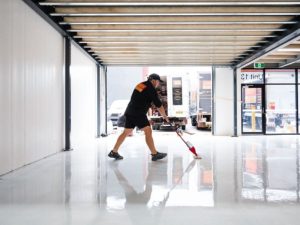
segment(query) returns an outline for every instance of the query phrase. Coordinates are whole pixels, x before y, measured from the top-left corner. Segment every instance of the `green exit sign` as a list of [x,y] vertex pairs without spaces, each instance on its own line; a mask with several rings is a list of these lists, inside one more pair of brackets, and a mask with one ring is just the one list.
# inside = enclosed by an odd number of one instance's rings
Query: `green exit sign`
[[259,69],[264,68],[265,68],[265,63],[254,63],[254,68],[261,68]]

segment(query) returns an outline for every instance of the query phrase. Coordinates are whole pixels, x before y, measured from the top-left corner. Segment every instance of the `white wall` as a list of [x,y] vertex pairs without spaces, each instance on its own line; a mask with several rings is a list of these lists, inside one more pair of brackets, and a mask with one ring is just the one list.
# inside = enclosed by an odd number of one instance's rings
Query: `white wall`
[[71,111],[72,109],[71,118],[71,145],[76,144],[89,139],[96,137],[97,133],[97,116],[96,112],[97,108],[96,106],[97,98],[96,87],[97,89],[97,69],[96,65],[83,51],[73,44],[71,46],[71,100]]
[[22,166],[28,164],[59,151],[63,148],[64,119],[63,84],[63,38],[52,27],[20,0],[12,0],[8,1],[1,1],[0,14],[1,14],[0,27],[1,33],[0,38],[0,175]]
[[233,72],[232,68],[226,68],[215,68],[215,79],[214,84],[215,82],[214,97],[214,112],[215,110],[214,127],[215,135],[223,135],[230,136],[234,134],[234,117],[233,104],[234,100],[233,89]]

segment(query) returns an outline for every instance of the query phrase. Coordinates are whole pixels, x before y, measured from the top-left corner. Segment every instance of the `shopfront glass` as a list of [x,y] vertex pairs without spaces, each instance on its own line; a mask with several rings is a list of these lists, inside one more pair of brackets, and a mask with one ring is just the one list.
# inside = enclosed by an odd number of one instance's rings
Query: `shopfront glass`
[[295,85],[266,85],[266,134],[277,134],[296,133],[296,98]]
[[242,88],[242,132],[245,133],[261,133],[263,132],[262,121],[263,109],[262,104],[263,86],[261,85],[243,85]]
[[296,74],[294,69],[279,70],[277,69],[267,69],[265,72],[265,80],[266,84],[282,84],[295,83]]

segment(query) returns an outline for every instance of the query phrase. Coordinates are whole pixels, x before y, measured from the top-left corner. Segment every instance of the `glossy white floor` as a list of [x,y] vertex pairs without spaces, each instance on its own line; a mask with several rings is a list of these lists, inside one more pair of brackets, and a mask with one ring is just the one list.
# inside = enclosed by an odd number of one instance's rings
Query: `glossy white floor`
[[300,219],[299,186],[299,173],[300,141],[298,136],[269,136],[215,137],[205,134],[185,135],[185,138],[191,141],[202,156],[203,160],[194,160],[187,148],[174,133],[155,132],[154,136],[159,151],[168,152],[168,158],[161,161],[152,162],[145,144],[143,134],[136,134],[128,138],[121,148],[120,152],[124,157],[124,161],[115,161],[107,158],[107,154],[116,139],[116,135],[112,135],[106,138],[75,144],[74,151],[60,153],[1,177],[0,178],[0,225],[7,225],[55,225],[68,224],[89,225],[100,224],[107,225],[111,224],[134,225],[192,225],[197,224],[233,225],[237,224],[250,225],[280,225],[284,224],[293,225],[299,224]]

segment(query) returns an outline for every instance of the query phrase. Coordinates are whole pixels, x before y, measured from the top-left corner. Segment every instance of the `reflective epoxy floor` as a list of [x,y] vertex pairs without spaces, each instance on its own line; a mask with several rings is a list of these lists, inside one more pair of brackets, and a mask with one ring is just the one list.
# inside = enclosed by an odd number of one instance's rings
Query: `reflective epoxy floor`
[[129,137],[122,146],[120,152],[125,158],[121,161],[115,161],[107,158],[107,154],[116,140],[117,135],[111,135],[105,138],[76,143],[72,152],[63,152],[50,157],[0,177],[0,225],[42,225],[58,225],[65,224],[92,225],[97,224],[148,225],[177,225],[212,224],[233,225],[237,224],[250,225],[284,224],[293,225],[299,224],[300,219],[299,186],[299,173],[300,141],[298,136],[256,136],[232,137],[216,137],[205,134],[185,135],[186,139],[192,142],[203,159],[195,161],[187,148],[175,134],[170,132],[155,132],[154,136],[158,150],[169,154],[166,160],[152,162],[144,140],[143,134],[135,133],[133,137]]

